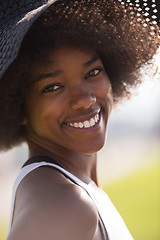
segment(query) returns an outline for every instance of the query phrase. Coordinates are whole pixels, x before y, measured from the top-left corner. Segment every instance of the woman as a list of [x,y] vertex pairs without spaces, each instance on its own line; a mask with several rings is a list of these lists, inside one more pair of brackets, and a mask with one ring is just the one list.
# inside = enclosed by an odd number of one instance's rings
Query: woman
[[16,181],[13,192],[12,212],[8,236],[8,240],[48,239],[67,240],[97,240],[106,239],[115,240],[119,239],[128,240],[133,239],[123,221],[106,194],[98,187],[97,174],[97,152],[103,147],[106,136],[107,121],[114,103],[130,95],[130,88],[140,83],[139,76],[139,69],[152,58],[158,47],[158,28],[151,29],[149,23],[144,26],[145,20],[142,14],[140,22],[137,10],[120,1],[103,0],[93,1],[38,1],[15,1],[10,1],[1,8],[11,20],[6,21],[3,13],[3,37],[6,41],[2,41],[3,57],[1,63],[1,83],[0,96],[1,108],[0,128],[1,140],[0,145],[2,150],[7,150],[23,141],[27,142],[29,149],[29,157],[22,169]]

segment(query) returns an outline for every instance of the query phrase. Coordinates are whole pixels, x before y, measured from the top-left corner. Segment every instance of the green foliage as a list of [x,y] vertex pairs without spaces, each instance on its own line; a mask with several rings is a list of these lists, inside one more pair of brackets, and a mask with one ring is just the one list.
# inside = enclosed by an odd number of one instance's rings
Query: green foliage
[[128,177],[116,183],[105,186],[103,188],[107,193],[126,223],[135,240],[160,240],[160,163],[159,163],[147,169],[143,170],[140,172],[135,173]]

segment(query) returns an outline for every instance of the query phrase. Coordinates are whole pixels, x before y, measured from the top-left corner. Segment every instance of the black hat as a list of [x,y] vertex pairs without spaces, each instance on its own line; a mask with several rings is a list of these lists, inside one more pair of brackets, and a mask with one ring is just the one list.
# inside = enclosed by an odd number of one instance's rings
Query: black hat
[[[49,6],[58,1],[65,2],[66,5],[69,1],[67,0],[33,0],[1,0],[0,5],[0,78],[2,76],[9,66],[15,59],[17,55],[22,41],[25,35],[30,27],[33,23]],[[141,15],[143,15],[143,21],[145,17],[145,21],[144,24],[151,24],[151,31],[154,31],[160,23],[160,0],[118,0],[122,5],[122,6],[130,8],[130,14],[135,13],[140,17],[136,20],[142,21]],[[86,1],[86,4],[89,4],[90,1],[95,3],[100,1],[107,2],[107,0],[83,0],[82,1]],[[78,4],[81,0],[74,2]]]

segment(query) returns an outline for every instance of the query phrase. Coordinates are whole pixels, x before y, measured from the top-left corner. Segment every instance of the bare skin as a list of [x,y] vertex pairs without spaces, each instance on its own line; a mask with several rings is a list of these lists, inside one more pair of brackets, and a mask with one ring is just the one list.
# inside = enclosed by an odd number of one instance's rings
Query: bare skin
[[[48,63],[43,67],[37,67],[32,77],[30,90],[26,98],[26,112],[23,123],[26,129],[26,134],[30,152],[30,157],[35,156],[44,155],[56,160],[62,167],[80,179],[87,184],[91,184],[94,188],[98,188],[96,168],[97,164],[97,151],[103,147],[105,141],[107,121],[112,107],[112,94],[110,82],[103,65],[96,53],[92,51],[88,52],[66,46],[62,46],[51,53]],[[42,167],[33,171],[23,179],[17,190],[13,222],[11,231],[8,240],[26,240],[30,239],[63,240],[102,240],[98,222],[98,214],[95,206],[88,194],[61,174],[55,170],[47,167]],[[92,120],[97,114],[100,120],[91,127],[83,127],[88,126],[86,121],[93,122]],[[84,126],[81,128],[81,122]]]

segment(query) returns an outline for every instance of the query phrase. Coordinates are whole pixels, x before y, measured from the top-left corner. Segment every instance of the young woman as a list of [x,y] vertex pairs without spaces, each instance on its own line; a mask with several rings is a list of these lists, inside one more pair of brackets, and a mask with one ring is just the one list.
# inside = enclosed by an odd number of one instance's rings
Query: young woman
[[92,1],[88,0],[76,1],[28,1],[7,1],[1,6],[3,23],[1,54],[1,76],[0,101],[1,105],[0,130],[0,144],[1,150],[6,150],[25,141],[29,148],[29,157],[22,169],[15,183],[13,194],[12,210],[8,236],[8,240],[39,240],[43,239],[50,240],[99,240],[103,239],[118,240],[129,240],[133,239],[126,226],[108,197],[98,186],[97,175],[97,152],[103,147],[106,137],[107,122],[114,102],[130,95],[130,88],[140,83],[139,74],[139,69],[151,59],[158,47],[158,28],[150,23],[145,22],[145,17],[141,16],[141,22],[137,9],[121,1],[103,0]]

